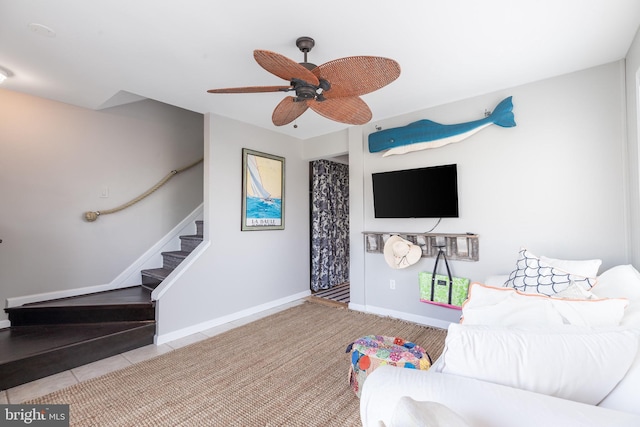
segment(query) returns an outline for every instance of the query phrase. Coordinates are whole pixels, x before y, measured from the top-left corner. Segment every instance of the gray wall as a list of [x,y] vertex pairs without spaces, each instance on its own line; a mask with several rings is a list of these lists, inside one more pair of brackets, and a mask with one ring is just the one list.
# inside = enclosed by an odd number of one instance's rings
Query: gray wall
[[[302,145],[297,139],[222,117],[205,115],[205,238],[210,244],[176,282],[158,300],[159,323],[158,328],[159,342],[163,342],[252,312],[258,307],[266,308],[270,305],[309,294],[309,214],[308,201],[309,181],[308,162],[302,159]],[[240,231],[242,148],[248,148],[285,158],[285,230]]]
[[[0,89],[0,239],[0,302],[8,298],[107,284],[203,202],[202,165],[176,176],[164,187],[140,203],[122,212],[101,217],[94,223],[84,222],[84,211],[113,208],[141,194],[172,170],[191,163],[203,156],[202,115],[150,100],[99,111],[94,111]],[[99,198],[104,185],[110,189],[108,198]],[[0,320],[7,318],[3,311]]]
[[[364,253],[362,231],[399,232],[423,232],[432,228],[437,220],[425,219],[374,219],[371,174],[376,172],[454,163],[458,165],[460,218],[443,220],[435,232],[461,233],[472,232],[480,234],[480,262],[451,261],[453,274],[481,282],[490,275],[509,273],[513,269],[519,248],[526,247],[535,253],[565,259],[601,258],[604,262],[601,271],[614,265],[629,262],[627,212],[627,179],[624,76],[625,64],[621,61],[614,63],[369,124],[361,128],[362,137],[354,136],[348,139],[353,203],[362,203],[362,209],[353,211],[350,221],[352,229],[352,307],[438,325],[458,320],[460,312],[419,302],[418,272],[433,269],[433,259],[424,259],[405,270],[394,270],[387,266],[382,255]],[[507,96],[513,96],[516,128],[502,128],[492,126],[461,142],[435,149],[382,158],[381,153],[368,153],[367,137],[377,124],[385,129],[405,125],[421,118],[448,124],[476,120]],[[396,290],[390,290],[390,279],[396,280]]]

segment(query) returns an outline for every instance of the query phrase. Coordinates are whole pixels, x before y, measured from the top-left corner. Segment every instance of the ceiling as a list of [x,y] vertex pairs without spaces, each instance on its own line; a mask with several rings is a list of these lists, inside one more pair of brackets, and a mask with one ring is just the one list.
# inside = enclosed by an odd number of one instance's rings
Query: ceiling
[[326,0],[316,3],[290,0],[248,1],[180,0],[0,0],[0,67],[11,75],[1,87],[92,109],[99,109],[148,98],[200,113],[211,112],[304,139],[334,132],[347,127],[308,111],[290,125],[276,128],[271,122],[272,111],[285,94],[279,93],[234,94],[207,94],[207,88],[288,84],[260,67],[253,58],[253,49],[272,50],[301,63],[304,57],[294,44],[299,36],[312,36],[317,43],[307,58],[316,65],[344,56],[371,55],[396,59],[403,69],[399,78],[386,87],[362,97],[373,112],[372,123],[382,119],[615,61],[625,57],[640,24],[640,0],[406,0],[396,1]]

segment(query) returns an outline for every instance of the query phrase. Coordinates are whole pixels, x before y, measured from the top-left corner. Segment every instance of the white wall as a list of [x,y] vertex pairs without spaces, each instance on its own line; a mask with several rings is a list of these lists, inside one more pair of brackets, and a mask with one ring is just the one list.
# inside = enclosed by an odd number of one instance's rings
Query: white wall
[[[141,194],[172,170],[191,163],[203,156],[202,131],[204,116],[150,100],[99,111],[95,111],[0,89],[0,240],[0,299],[107,284],[199,205],[202,201],[202,164],[174,177],[166,186],[138,204],[122,212],[104,216],[90,224],[83,219],[83,212],[116,207]],[[99,198],[104,185],[109,187],[109,198]],[[3,311],[0,319],[7,318]]]
[[629,216],[628,220],[631,238],[631,260],[636,267],[640,266],[640,177],[639,173],[640,167],[640,140],[639,129],[640,123],[639,119],[640,91],[640,29],[627,53],[626,62],[626,93],[628,153],[629,171]]
[[[170,289],[158,300],[158,343],[237,318],[248,313],[309,294],[309,210],[308,206],[309,176],[308,161],[302,159],[302,144],[297,139],[214,115],[205,115],[205,239],[210,239],[210,245]],[[240,231],[241,199],[241,179],[242,147],[285,157],[285,230]]]

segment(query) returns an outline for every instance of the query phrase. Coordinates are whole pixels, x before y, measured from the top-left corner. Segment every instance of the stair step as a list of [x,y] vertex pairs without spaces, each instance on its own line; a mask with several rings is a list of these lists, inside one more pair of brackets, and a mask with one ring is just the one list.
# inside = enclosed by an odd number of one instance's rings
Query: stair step
[[192,252],[203,240],[203,235],[184,235],[180,236],[181,244],[181,251]]
[[163,268],[166,269],[173,270],[191,253],[186,251],[170,251],[168,252],[162,252],[163,262]]
[[195,220],[196,226],[196,234],[202,236],[203,234],[203,229],[204,221],[202,220],[197,220],[196,222]]
[[142,286],[152,290],[160,284],[173,270],[164,268],[156,268],[152,269],[141,270]]
[[140,286],[126,288],[72,297],[27,304],[17,307],[5,308],[12,326],[45,325],[67,323],[94,323],[112,321],[116,322],[129,321],[147,321],[155,319],[155,303],[151,300],[150,291]]
[[153,343],[155,328],[155,321],[146,321],[142,322],[118,322],[83,324],[25,326],[7,328],[0,331],[0,390],[6,389],[109,357]]

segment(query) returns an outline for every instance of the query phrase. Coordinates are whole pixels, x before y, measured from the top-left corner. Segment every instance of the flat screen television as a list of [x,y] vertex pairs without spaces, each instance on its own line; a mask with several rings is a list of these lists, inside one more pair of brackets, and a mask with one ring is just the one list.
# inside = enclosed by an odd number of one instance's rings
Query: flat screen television
[[375,218],[451,218],[459,216],[458,207],[457,164],[439,166],[376,173],[372,173],[374,206]]

